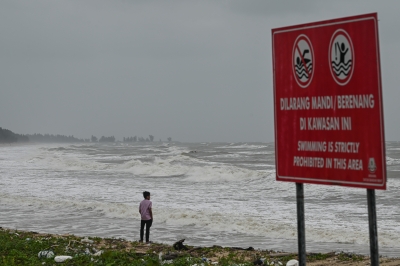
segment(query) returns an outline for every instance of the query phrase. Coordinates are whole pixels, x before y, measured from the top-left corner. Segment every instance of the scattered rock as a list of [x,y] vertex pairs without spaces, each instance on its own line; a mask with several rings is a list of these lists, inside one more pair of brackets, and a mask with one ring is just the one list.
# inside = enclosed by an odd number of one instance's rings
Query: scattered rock
[[63,255],[65,256],[56,256],[54,259],[54,261],[59,263],[62,262],[63,262],[69,259],[73,259],[72,258],[71,256],[67,256]]
[[104,251],[101,250],[92,255],[95,256],[101,256],[99,255],[103,254]]
[[38,253],[38,257],[39,259],[46,258],[53,258],[55,255],[53,251],[49,250],[43,250],[45,251],[41,251]]
[[293,260],[288,261],[286,265],[287,266],[299,266],[299,265],[298,261],[293,259]]
[[83,243],[87,243],[91,244],[95,242],[94,241],[89,239],[87,238],[89,237],[86,237],[82,239],[81,242]]

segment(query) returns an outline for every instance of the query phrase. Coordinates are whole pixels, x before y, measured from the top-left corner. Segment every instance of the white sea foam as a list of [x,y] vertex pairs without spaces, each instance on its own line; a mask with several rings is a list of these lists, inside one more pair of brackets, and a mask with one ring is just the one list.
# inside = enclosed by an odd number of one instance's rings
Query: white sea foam
[[236,146],[233,142],[233,144],[221,146],[215,147],[217,149],[259,149],[266,148],[266,145],[256,145],[244,143],[245,144],[236,144]]
[[[171,226],[191,226],[203,230],[208,230],[212,232],[244,233],[256,236],[263,235],[269,238],[286,239],[291,239],[295,240],[297,237],[297,228],[296,213],[291,212],[285,217],[261,216],[261,215],[250,217],[238,212],[231,210],[197,210],[177,208],[177,209],[155,207],[154,210],[158,226],[165,224]],[[132,219],[138,221],[137,206],[132,204],[99,202],[84,202],[76,200],[45,200],[32,197],[18,197],[2,194],[2,204],[6,204],[10,206],[17,206],[20,208],[38,209],[39,213],[42,209],[70,211],[100,215],[104,215],[109,218],[116,219]],[[366,224],[360,226],[342,223],[343,224],[331,224],[328,229],[323,227],[307,224],[306,229],[306,234],[308,239],[317,239],[322,242],[330,242],[364,244],[368,243],[368,232]],[[398,233],[384,231],[379,234],[380,246],[385,247],[394,247],[398,246]]]
[[[129,221],[138,221],[137,203],[142,199],[141,191],[151,190],[157,228],[165,228],[162,234],[165,239],[173,239],[188,229],[194,238],[210,238],[217,242],[221,233],[228,237],[246,236],[250,239],[265,236],[279,244],[282,238],[293,240],[297,238],[295,187],[293,183],[275,181],[273,150],[273,145],[233,144],[182,145],[128,144],[110,144],[79,145],[34,145],[2,148],[0,159],[0,206],[5,215],[0,218],[1,225],[31,225],[42,230],[67,230],[72,233],[89,231],[114,233],[117,228],[122,236],[129,230],[119,226]],[[336,248],[335,243],[349,243],[368,245],[368,225],[365,190],[333,186],[305,185],[306,232],[308,241],[332,243],[332,249]],[[399,198],[400,181],[395,172],[400,163],[398,151],[392,150],[387,153],[388,170],[390,174],[387,191],[376,190],[379,240],[382,247],[400,247],[397,240],[400,236],[399,219]],[[96,221],[98,229],[88,227],[86,223]],[[194,146],[198,153],[185,156]],[[176,227],[179,233],[165,232]],[[265,162],[259,159],[265,155]],[[242,242],[246,245],[252,242]]]
[[387,165],[399,165],[400,163],[400,159],[397,159],[391,158],[387,156],[386,157],[386,161]]
[[[114,155],[106,155],[102,154],[102,157],[95,157],[94,161],[84,156],[71,156],[67,154],[47,150],[41,154],[27,160],[27,162],[32,168],[37,167],[46,167],[58,170],[67,171],[97,171],[120,172],[128,172],[138,176],[156,176],[160,177],[177,176],[185,176],[185,180],[198,182],[207,181],[230,181],[265,177],[269,172],[250,170],[241,168],[227,164],[217,164],[182,155],[171,155],[164,159],[159,157],[154,156],[150,157],[150,161],[144,161],[137,159],[133,159],[120,164],[110,164],[99,162],[98,159],[106,160],[104,159],[112,160],[121,159],[121,157]],[[173,149],[169,153],[176,154],[182,151],[181,149]],[[125,156],[124,160],[128,160]]]

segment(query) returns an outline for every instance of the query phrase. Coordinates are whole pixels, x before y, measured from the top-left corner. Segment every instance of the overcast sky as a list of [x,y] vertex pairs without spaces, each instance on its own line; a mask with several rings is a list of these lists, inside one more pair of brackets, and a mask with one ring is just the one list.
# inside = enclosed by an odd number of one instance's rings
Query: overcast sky
[[50,0],[21,1],[17,0],[0,0],[0,126],[18,133],[45,133],[71,135],[81,138],[108,136],[114,135],[118,139],[125,137],[154,135],[156,140],[170,138],[181,141],[264,141],[274,141],[271,29],[285,26],[374,12],[378,12],[380,37],[386,140],[400,140],[400,88],[400,28],[400,1],[222,1],[209,0],[189,1],[115,0],[111,1],[95,0],[58,1]]

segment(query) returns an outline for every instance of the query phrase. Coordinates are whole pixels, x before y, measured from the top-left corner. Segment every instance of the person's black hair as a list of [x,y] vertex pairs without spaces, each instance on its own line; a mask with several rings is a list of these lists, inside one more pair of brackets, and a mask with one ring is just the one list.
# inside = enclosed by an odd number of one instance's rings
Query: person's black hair
[[146,198],[148,196],[150,196],[150,192],[146,191],[143,192],[143,197]]

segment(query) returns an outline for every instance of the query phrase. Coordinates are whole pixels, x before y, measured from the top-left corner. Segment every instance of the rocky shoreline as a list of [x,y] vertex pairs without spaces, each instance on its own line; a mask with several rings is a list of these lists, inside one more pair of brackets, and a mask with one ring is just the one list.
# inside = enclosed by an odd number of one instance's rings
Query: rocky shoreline
[[[215,246],[209,247],[198,247],[185,244],[190,241],[181,240],[172,245],[157,243],[146,244],[122,239],[90,237],[80,237],[68,234],[60,235],[4,229],[0,227],[0,264],[9,265],[54,265],[54,261],[66,265],[107,265],[111,263],[118,265],[198,265],[296,265],[297,254],[267,250],[260,250],[252,248],[228,247]],[[322,265],[346,265],[351,266],[370,265],[368,256],[339,252],[329,253],[307,253],[307,265],[313,266]],[[400,258],[381,258],[381,265],[388,266],[400,265]]]

